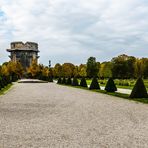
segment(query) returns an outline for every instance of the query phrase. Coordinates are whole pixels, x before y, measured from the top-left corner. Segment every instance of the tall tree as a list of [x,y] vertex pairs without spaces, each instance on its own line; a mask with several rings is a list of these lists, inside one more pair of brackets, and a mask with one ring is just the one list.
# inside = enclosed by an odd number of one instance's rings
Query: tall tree
[[121,55],[117,57],[113,58],[111,62],[112,62],[112,67],[113,65],[112,69],[112,73],[114,78],[120,78],[124,79],[125,78],[129,78],[134,77],[134,71],[135,71],[134,67],[135,61],[136,61],[134,57],[129,56],[122,54],[124,55]]
[[53,71],[53,76],[56,77],[61,77],[62,75],[62,68],[61,64],[58,63],[54,66]]
[[143,69],[143,76],[145,79],[148,78],[148,58],[142,58],[142,62],[143,66],[142,65]]
[[90,57],[87,61],[87,76],[91,78],[94,77],[96,77],[99,71],[99,66],[97,62],[96,63],[96,58],[94,57]]
[[102,64],[101,62],[99,73],[99,77],[103,78],[107,78],[112,77],[112,63],[110,62],[103,62]]
[[78,77],[79,75],[79,73],[78,68],[80,67],[76,66],[75,67],[73,73],[74,78],[75,77]]

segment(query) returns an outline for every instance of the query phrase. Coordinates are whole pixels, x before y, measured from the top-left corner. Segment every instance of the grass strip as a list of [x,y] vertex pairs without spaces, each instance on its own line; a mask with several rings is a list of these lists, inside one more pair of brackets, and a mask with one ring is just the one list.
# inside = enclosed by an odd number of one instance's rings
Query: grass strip
[[0,90],[0,95],[4,95],[11,87],[13,84],[11,84],[13,83],[9,84]]
[[126,99],[132,101],[140,102],[143,103],[148,104],[148,98],[131,98],[133,99],[129,98],[129,95],[127,94],[125,94],[117,92],[112,93],[114,92],[108,92],[104,90],[89,90],[89,88],[87,88],[79,86],[74,86],[68,85],[58,84],[60,85],[70,87],[81,89],[86,90],[93,92],[101,93],[104,94],[114,96],[120,98]]

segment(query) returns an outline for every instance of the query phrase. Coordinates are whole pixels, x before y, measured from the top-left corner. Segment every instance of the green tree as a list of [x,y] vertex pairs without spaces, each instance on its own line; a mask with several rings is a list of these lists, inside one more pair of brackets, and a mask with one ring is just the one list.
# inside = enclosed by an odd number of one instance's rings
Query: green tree
[[103,64],[102,62],[100,66],[99,75],[98,76],[102,78],[107,78],[112,77],[112,63],[110,62],[103,62]]
[[145,79],[148,78],[148,58],[142,58],[141,61],[142,59],[142,65],[143,63],[142,69],[143,67],[143,73],[142,74]]
[[96,77],[98,74],[99,70],[99,66],[97,62],[96,63],[96,58],[94,57],[90,57],[87,61],[87,71],[86,69],[87,73],[87,76],[91,78],[94,77]]
[[121,55],[112,59],[112,74],[114,78],[123,78],[121,79],[129,78],[133,78],[134,76],[135,68],[134,64],[135,66],[136,59],[134,57],[125,55],[123,55],[125,54]]

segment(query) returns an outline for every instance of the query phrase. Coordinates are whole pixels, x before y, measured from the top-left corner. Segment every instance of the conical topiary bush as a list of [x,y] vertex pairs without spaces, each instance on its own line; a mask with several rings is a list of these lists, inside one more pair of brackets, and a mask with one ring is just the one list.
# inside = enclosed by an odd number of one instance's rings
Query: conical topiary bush
[[66,82],[67,85],[71,85],[72,83],[71,78],[69,77]]
[[59,76],[57,83],[57,84],[61,84],[62,82],[61,76],[60,78]]
[[82,87],[87,87],[87,85],[85,77],[84,76],[81,80],[80,85]]
[[67,78],[63,77],[62,82],[62,84],[66,84],[66,79]]
[[145,86],[143,81],[141,77],[139,77],[131,93],[130,98],[148,98],[148,94]]
[[96,89],[100,89],[99,82],[98,84],[98,80],[95,76],[92,80],[91,84],[89,88],[91,90]]
[[105,87],[105,90],[108,92],[113,92],[117,91],[117,88],[112,78],[109,78],[109,79]]
[[78,79],[75,77],[74,77],[72,82],[72,86],[79,86]]

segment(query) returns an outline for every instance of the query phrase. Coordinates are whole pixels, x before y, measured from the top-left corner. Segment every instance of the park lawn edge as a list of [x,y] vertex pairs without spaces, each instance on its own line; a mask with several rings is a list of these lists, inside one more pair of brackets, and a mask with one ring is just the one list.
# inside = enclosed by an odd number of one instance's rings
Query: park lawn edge
[[138,103],[138,102],[146,104],[148,104],[148,98],[129,98],[129,95],[127,94],[116,92],[108,92],[104,90],[98,90],[100,89],[96,90],[91,90],[88,88],[83,87],[79,86],[74,86],[62,84],[58,84],[58,85],[70,87],[79,89],[88,90],[88,91],[100,93],[108,95],[113,96],[117,98],[119,98],[126,99],[130,101],[134,101]]
[[5,94],[12,86],[14,84],[10,83],[12,84],[9,84],[0,90],[0,96]]

